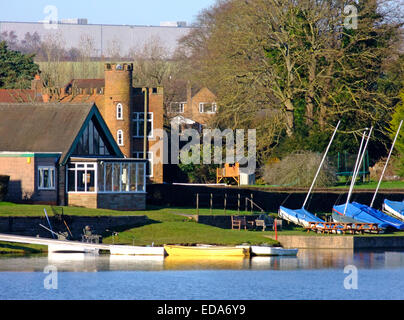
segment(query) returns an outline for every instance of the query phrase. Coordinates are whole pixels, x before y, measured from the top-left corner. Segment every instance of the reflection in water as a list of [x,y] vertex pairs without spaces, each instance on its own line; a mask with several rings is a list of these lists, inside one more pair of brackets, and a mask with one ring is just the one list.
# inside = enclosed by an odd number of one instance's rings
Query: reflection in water
[[242,257],[199,257],[195,258],[185,257],[177,257],[179,256],[171,257],[169,256],[165,258],[164,265],[165,270],[218,270],[243,270],[249,268],[249,259]]
[[132,270],[160,271],[164,270],[164,256],[131,256],[111,255],[109,258],[109,270],[113,271]]
[[68,254],[58,253],[53,253],[46,256],[14,256],[0,257],[0,272],[12,271],[17,272],[43,272],[46,265],[54,265],[62,272],[86,272],[109,271],[153,271],[176,270],[304,270],[327,269],[342,269],[348,265],[354,265],[360,269],[404,268],[404,252],[396,251],[366,251],[354,252],[350,250],[310,250],[300,250],[297,257],[252,257],[251,259],[239,257],[233,257],[209,258],[205,257],[191,258],[151,256],[118,256],[83,254],[72,253]]

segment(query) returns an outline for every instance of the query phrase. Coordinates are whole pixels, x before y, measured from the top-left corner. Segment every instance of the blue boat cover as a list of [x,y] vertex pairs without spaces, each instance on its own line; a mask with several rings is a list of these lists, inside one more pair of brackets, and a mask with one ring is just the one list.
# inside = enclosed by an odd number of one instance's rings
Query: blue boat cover
[[304,209],[298,209],[294,210],[286,208],[281,206],[280,209],[284,211],[288,214],[292,216],[294,216],[300,220],[308,222],[324,222],[323,220],[317,217],[311,213]]
[[404,213],[404,202],[400,202],[392,201],[385,199],[384,202],[384,204],[388,205],[391,208],[398,213],[403,215]]
[[[346,212],[346,216],[350,217],[358,221],[369,223],[377,223],[381,229],[382,228],[392,227],[400,230],[404,230],[404,223],[381,212],[375,209],[368,206],[353,202],[354,203],[349,203]],[[343,215],[345,208],[345,203],[344,205],[334,206],[333,211],[339,214]]]

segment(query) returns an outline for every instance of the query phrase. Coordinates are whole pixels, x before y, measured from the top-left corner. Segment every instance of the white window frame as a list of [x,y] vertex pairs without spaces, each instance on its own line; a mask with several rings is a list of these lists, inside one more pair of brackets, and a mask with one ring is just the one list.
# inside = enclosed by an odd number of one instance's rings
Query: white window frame
[[[170,108],[169,112],[172,113],[179,114],[183,114],[185,111],[185,104],[188,102],[171,102],[170,104]],[[173,111],[173,106],[175,103],[178,107],[179,106],[180,111]]]
[[[115,185],[113,180],[115,167],[114,164],[118,163],[116,162],[110,162],[106,161],[105,163],[104,161],[104,169],[102,173],[104,176],[104,191],[97,191],[98,193],[103,194],[141,194],[146,193],[146,174],[144,174],[143,181],[143,190],[139,191],[137,188],[138,188],[138,182],[139,176],[138,172],[139,170],[139,166],[143,164],[143,168],[145,173],[146,171],[146,163],[142,163],[134,162],[128,163],[130,168],[130,170],[132,170],[132,166],[136,166],[136,187],[136,191],[122,191],[122,179],[120,178],[119,185],[119,187],[120,191],[105,191],[106,187],[106,164],[112,164],[112,169],[111,173],[112,177],[112,188]],[[120,177],[121,177],[122,173],[122,166],[123,162],[120,162]],[[131,182],[130,180],[131,178],[129,174],[127,183],[129,186]],[[98,175],[97,178],[97,189],[95,190],[98,190]]]
[[[38,166],[37,172],[38,176],[38,190],[56,190],[56,171],[55,166]],[[41,181],[40,177],[41,175],[40,171],[48,171],[49,182],[50,181],[52,185],[52,186],[49,187],[45,187],[40,185]],[[50,173],[53,172],[53,175]]]
[[123,120],[123,107],[122,103],[117,103],[116,108],[116,114],[117,120]]
[[[209,103],[211,102],[202,102],[200,103],[199,104],[199,112],[201,113],[212,114],[216,114],[217,112],[217,103],[215,102]],[[214,111],[205,112],[205,109],[204,111],[205,104],[211,104],[214,109]]]
[[[154,167],[153,169],[154,161],[154,156],[153,152],[148,151],[147,154],[147,160],[150,164],[149,163],[150,169],[151,176],[146,174],[144,175],[148,178],[153,178],[154,174]],[[139,152],[134,152],[134,158],[137,159],[143,159],[143,151]]]
[[124,139],[123,130],[118,130],[117,133],[117,140],[118,146],[124,146]]
[[[149,138],[153,138],[154,136],[154,119],[153,112],[148,112],[147,121],[151,123],[151,129],[150,134],[146,137]],[[133,122],[138,122],[138,123],[144,120],[144,112],[133,112]],[[133,132],[133,138],[144,138],[143,134],[144,132],[144,127],[140,128],[139,124],[138,127],[138,131],[140,132]]]
[[[66,167],[66,192],[69,193],[82,194],[80,193],[91,194],[96,194],[98,189],[98,166],[96,162],[73,162],[69,164],[76,166],[74,168],[70,168]],[[87,171],[94,171],[94,191],[77,191],[77,171],[82,171],[84,170],[85,172],[85,176],[87,176]],[[74,171],[75,173],[75,191],[70,191],[68,190],[69,186],[68,175],[69,171]],[[85,190],[87,190],[87,178],[85,181]],[[78,165],[84,165],[84,167],[82,168],[78,168]],[[93,165],[93,167],[92,168],[87,165]]]

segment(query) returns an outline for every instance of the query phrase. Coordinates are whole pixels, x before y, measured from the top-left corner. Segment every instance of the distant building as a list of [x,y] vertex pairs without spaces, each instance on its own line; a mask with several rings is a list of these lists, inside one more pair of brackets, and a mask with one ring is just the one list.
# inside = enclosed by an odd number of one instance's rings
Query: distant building
[[0,174],[9,175],[10,180],[7,198],[9,201],[73,206],[122,210],[143,210],[146,206],[146,193],[145,160],[125,158],[98,109],[94,103],[83,104],[39,103],[16,103],[12,104],[0,104]]
[[178,125],[182,128],[192,128],[202,130],[203,127],[207,125],[210,120],[215,116],[218,110],[216,95],[209,89],[205,87],[199,88],[194,88],[188,83],[181,87],[186,89],[178,89],[173,101],[169,103],[167,113],[170,120],[173,125]]
[[187,22],[183,21],[164,21],[166,22],[162,22],[161,21],[160,26],[165,27],[187,27]]
[[132,51],[141,51],[147,43],[157,40],[162,47],[167,48],[170,54],[175,51],[178,45],[178,40],[189,33],[191,28],[187,27],[181,23],[177,23],[177,27],[165,26],[142,26],[120,25],[85,24],[83,19],[77,19],[73,21],[69,19],[68,22],[52,24],[52,28],[45,22],[30,23],[28,22],[0,22],[0,33],[14,31],[19,40],[23,40],[27,33],[33,34],[36,32],[43,41],[48,37],[58,37],[61,43],[67,51],[72,48],[80,48],[82,39],[88,38],[93,40],[94,46],[93,57],[107,57],[109,52],[117,52],[116,46],[119,46],[119,51],[121,56],[126,56]]

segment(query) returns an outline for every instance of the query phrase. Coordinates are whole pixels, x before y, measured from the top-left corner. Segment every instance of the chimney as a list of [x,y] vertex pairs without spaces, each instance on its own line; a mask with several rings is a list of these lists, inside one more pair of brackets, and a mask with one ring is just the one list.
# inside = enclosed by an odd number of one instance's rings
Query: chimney
[[39,74],[36,74],[34,78],[31,82],[31,90],[33,90],[37,93],[42,93],[43,85]]

